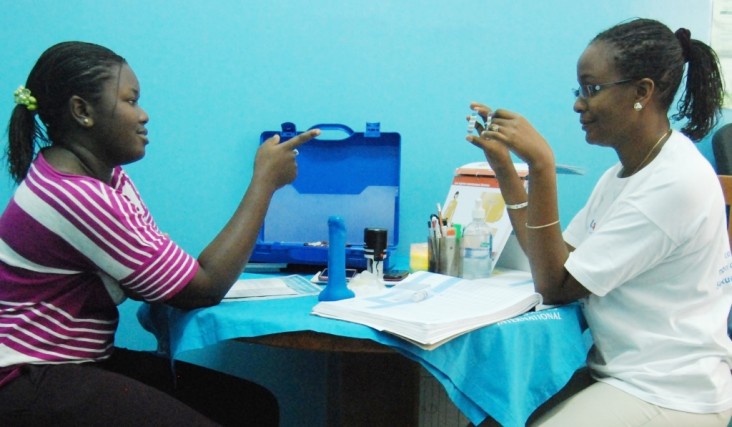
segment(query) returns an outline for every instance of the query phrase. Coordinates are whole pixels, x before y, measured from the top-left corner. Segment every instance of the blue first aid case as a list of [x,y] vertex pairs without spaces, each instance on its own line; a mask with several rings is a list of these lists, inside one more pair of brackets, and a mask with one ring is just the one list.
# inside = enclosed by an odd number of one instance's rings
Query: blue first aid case
[[[249,262],[326,266],[328,261],[328,218],[335,215],[343,218],[346,230],[346,266],[353,268],[367,268],[364,253],[364,228],[382,228],[387,230],[387,254],[384,267],[389,269],[391,256],[398,243],[400,169],[400,134],[393,132],[381,132],[379,123],[367,123],[365,132],[354,132],[350,127],[340,124],[320,124],[310,127],[322,130],[320,136],[298,147],[298,177],[290,184],[278,190],[274,195]],[[265,131],[261,135],[259,144],[278,133],[283,141],[300,134],[294,123],[282,123],[282,131]]]

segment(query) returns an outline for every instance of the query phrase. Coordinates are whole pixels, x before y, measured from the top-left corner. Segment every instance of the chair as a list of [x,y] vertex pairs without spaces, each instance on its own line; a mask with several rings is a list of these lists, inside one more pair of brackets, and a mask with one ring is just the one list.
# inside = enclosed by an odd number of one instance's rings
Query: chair
[[712,138],[712,145],[715,161],[717,174],[722,175],[732,175],[732,123],[729,123],[720,127],[714,134]]
[[[732,203],[732,175],[718,175],[719,180],[722,188],[725,201],[729,212],[729,208]],[[728,219],[728,233],[730,241],[732,245],[732,221]]]
[[[718,175],[719,180],[721,185],[726,205],[727,205],[728,219],[728,234],[730,241],[732,247],[732,222],[729,218],[730,206],[732,203],[732,175]],[[732,309],[728,318],[728,336],[732,337]],[[728,427],[732,427],[732,422],[731,420]]]

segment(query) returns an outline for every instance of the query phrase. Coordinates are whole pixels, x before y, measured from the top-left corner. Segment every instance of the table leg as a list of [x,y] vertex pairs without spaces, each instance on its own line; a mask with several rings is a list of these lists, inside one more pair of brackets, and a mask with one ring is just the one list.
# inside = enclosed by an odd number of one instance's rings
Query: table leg
[[397,353],[358,353],[338,352],[331,354],[328,369],[328,406],[327,414],[329,427],[378,426],[398,425],[403,427],[418,426],[419,416],[419,364]]

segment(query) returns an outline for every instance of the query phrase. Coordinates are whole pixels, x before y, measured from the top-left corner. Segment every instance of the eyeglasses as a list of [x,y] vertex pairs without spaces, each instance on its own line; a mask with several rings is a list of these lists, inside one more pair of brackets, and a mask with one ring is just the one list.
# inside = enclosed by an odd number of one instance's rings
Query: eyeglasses
[[581,98],[587,99],[595,96],[598,92],[604,88],[622,84],[627,83],[633,81],[633,79],[627,79],[614,82],[601,84],[581,85],[578,89],[574,89],[573,92],[576,98],[583,97]]

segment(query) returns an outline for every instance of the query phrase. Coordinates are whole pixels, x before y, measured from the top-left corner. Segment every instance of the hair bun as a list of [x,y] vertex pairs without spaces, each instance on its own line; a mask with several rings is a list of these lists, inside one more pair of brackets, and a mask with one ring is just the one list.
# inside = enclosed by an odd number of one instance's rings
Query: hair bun
[[688,62],[690,58],[691,38],[691,34],[689,30],[685,28],[679,28],[675,33],[675,35],[681,44],[683,57],[685,62]]

